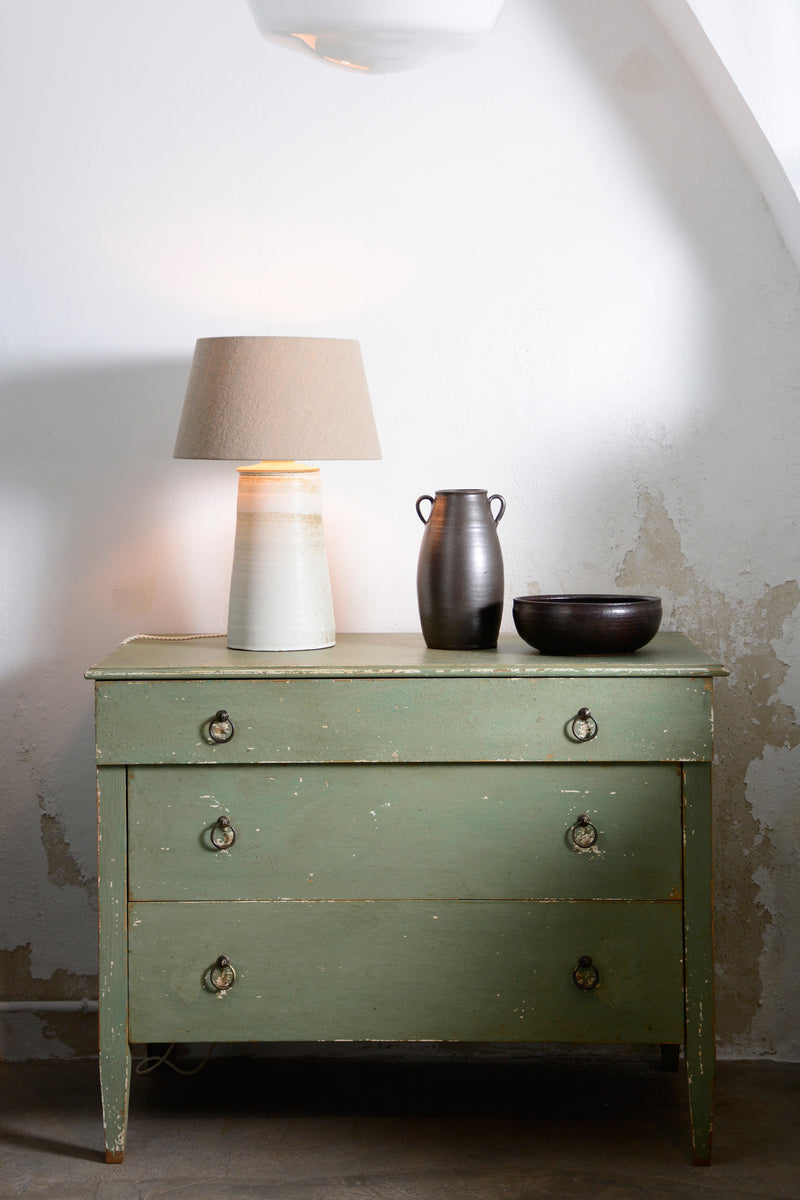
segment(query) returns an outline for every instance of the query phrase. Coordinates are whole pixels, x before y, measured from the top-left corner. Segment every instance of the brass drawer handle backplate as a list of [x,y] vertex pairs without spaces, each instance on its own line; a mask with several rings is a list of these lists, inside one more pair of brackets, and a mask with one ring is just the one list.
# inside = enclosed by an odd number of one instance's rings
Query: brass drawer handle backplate
[[571,830],[571,836],[575,847],[582,850],[591,848],[597,843],[598,837],[598,832],[596,827],[591,823],[586,815],[581,815]]
[[226,956],[222,955],[209,970],[207,977],[213,989],[220,995],[225,995],[234,985],[236,981],[236,973],[230,961]]
[[580,742],[587,742],[592,740],[598,735],[598,724],[588,708],[582,707],[572,722],[571,727],[573,737]]
[[573,979],[577,987],[584,991],[590,991],[595,989],[599,983],[599,973],[590,956],[581,956],[577,966],[573,972]]
[[234,843],[236,839],[236,833],[228,816],[222,814],[210,831],[210,840],[215,850],[222,850],[229,849]]
[[222,744],[229,742],[233,739],[235,732],[235,728],[226,710],[219,710],[216,715],[211,721],[209,725],[209,738],[213,743]]

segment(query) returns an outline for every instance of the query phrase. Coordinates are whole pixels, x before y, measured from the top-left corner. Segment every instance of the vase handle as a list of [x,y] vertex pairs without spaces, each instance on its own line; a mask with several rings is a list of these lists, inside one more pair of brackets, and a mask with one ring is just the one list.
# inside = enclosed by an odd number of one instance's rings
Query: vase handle
[[505,513],[506,505],[505,499],[499,494],[494,494],[488,497],[488,501],[491,511],[491,505],[494,500],[500,500],[500,507],[496,517],[492,513],[495,525],[498,525],[504,514]]
[[430,502],[432,510],[434,503],[434,497],[424,494],[417,499],[416,504],[416,510],[417,514],[424,525],[427,524],[431,514],[429,513],[427,519],[423,514],[420,507],[422,501],[426,500]]

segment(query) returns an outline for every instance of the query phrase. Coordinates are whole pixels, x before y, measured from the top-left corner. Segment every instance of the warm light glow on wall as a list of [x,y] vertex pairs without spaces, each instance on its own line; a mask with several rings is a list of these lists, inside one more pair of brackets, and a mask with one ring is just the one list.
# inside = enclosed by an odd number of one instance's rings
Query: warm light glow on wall
[[[257,213],[238,210],[234,219],[221,212],[212,244],[208,240],[205,214],[183,213],[179,224],[170,223],[143,230],[138,240],[117,249],[127,260],[127,270],[144,281],[148,289],[183,305],[188,294],[198,310],[210,313],[217,319],[286,324],[351,319],[428,288],[450,265],[450,244],[435,240],[436,227],[425,228],[420,213],[418,234],[409,248],[408,239],[393,242],[389,231],[367,220],[358,232],[321,221],[266,220]],[[196,252],[199,244],[206,246],[203,255]]]

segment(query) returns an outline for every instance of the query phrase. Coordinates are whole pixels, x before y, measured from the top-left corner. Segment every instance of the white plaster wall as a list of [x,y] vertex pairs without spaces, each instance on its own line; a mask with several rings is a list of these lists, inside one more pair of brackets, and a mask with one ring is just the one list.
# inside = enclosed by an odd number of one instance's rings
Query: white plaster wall
[[800,32],[800,0],[737,0],[734,5],[725,0],[647,0],[648,6],[678,46],[764,196],[794,262],[800,269],[800,81],[797,70],[797,51]]
[[796,193],[800,193],[800,72],[798,68],[798,52],[800,48],[800,0],[738,0],[732,5],[729,0],[690,0],[691,6],[776,152]]
[[[679,626],[729,662],[734,674],[720,698],[733,823],[718,840],[719,1020],[724,1050],[798,1056],[789,1000],[799,972],[790,915],[798,898],[786,829],[797,822],[797,617],[798,277],[761,196],[681,57],[648,9],[633,1],[510,0],[486,46],[408,74],[364,79],[280,52],[260,39],[244,2],[87,0],[75,7],[48,0],[6,13],[0,51],[0,117],[7,181],[0,193],[2,375],[0,382],[1,691],[7,735],[0,749],[3,819],[15,836],[0,839],[0,934],[6,998],[80,997],[95,987],[94,851],[91,692],[82,671],[133,632],[212,632],[224,629],[236,486],[232,465],[172,461],[171,451],[195,337],[218,334],[289,333],[360,338],[384,452],[382,462],[324,466],[326,526],[339,630],[416,630],[417,494],[467,485],[504,493],[509,509],[500,527],[509,597],[530,591],[651,589],[665,596],[668,626]],[[0,1033],[0,1054],[75,1054],[83,1045],[77,1025],[25,1018]],[[752,915],[751,940],[736,936]]]

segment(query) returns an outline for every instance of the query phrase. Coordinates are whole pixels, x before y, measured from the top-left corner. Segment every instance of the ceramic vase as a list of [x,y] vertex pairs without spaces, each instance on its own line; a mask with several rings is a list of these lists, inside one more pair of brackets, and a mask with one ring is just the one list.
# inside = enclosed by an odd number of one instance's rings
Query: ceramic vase
[[[431,649],[478,650],[496,647],[503,611],[504,571],[497,526],[505,511],[505,500],[499,495],[488,496],[484,489],[450,489],[418,497],[416,510],[425,527],[418,561],[417,590],[420,619],[426,645]],[[422,505],[427,502],[431,507],[426,518]],[[496,516],[492,509],[493,501],[500,502]]]

